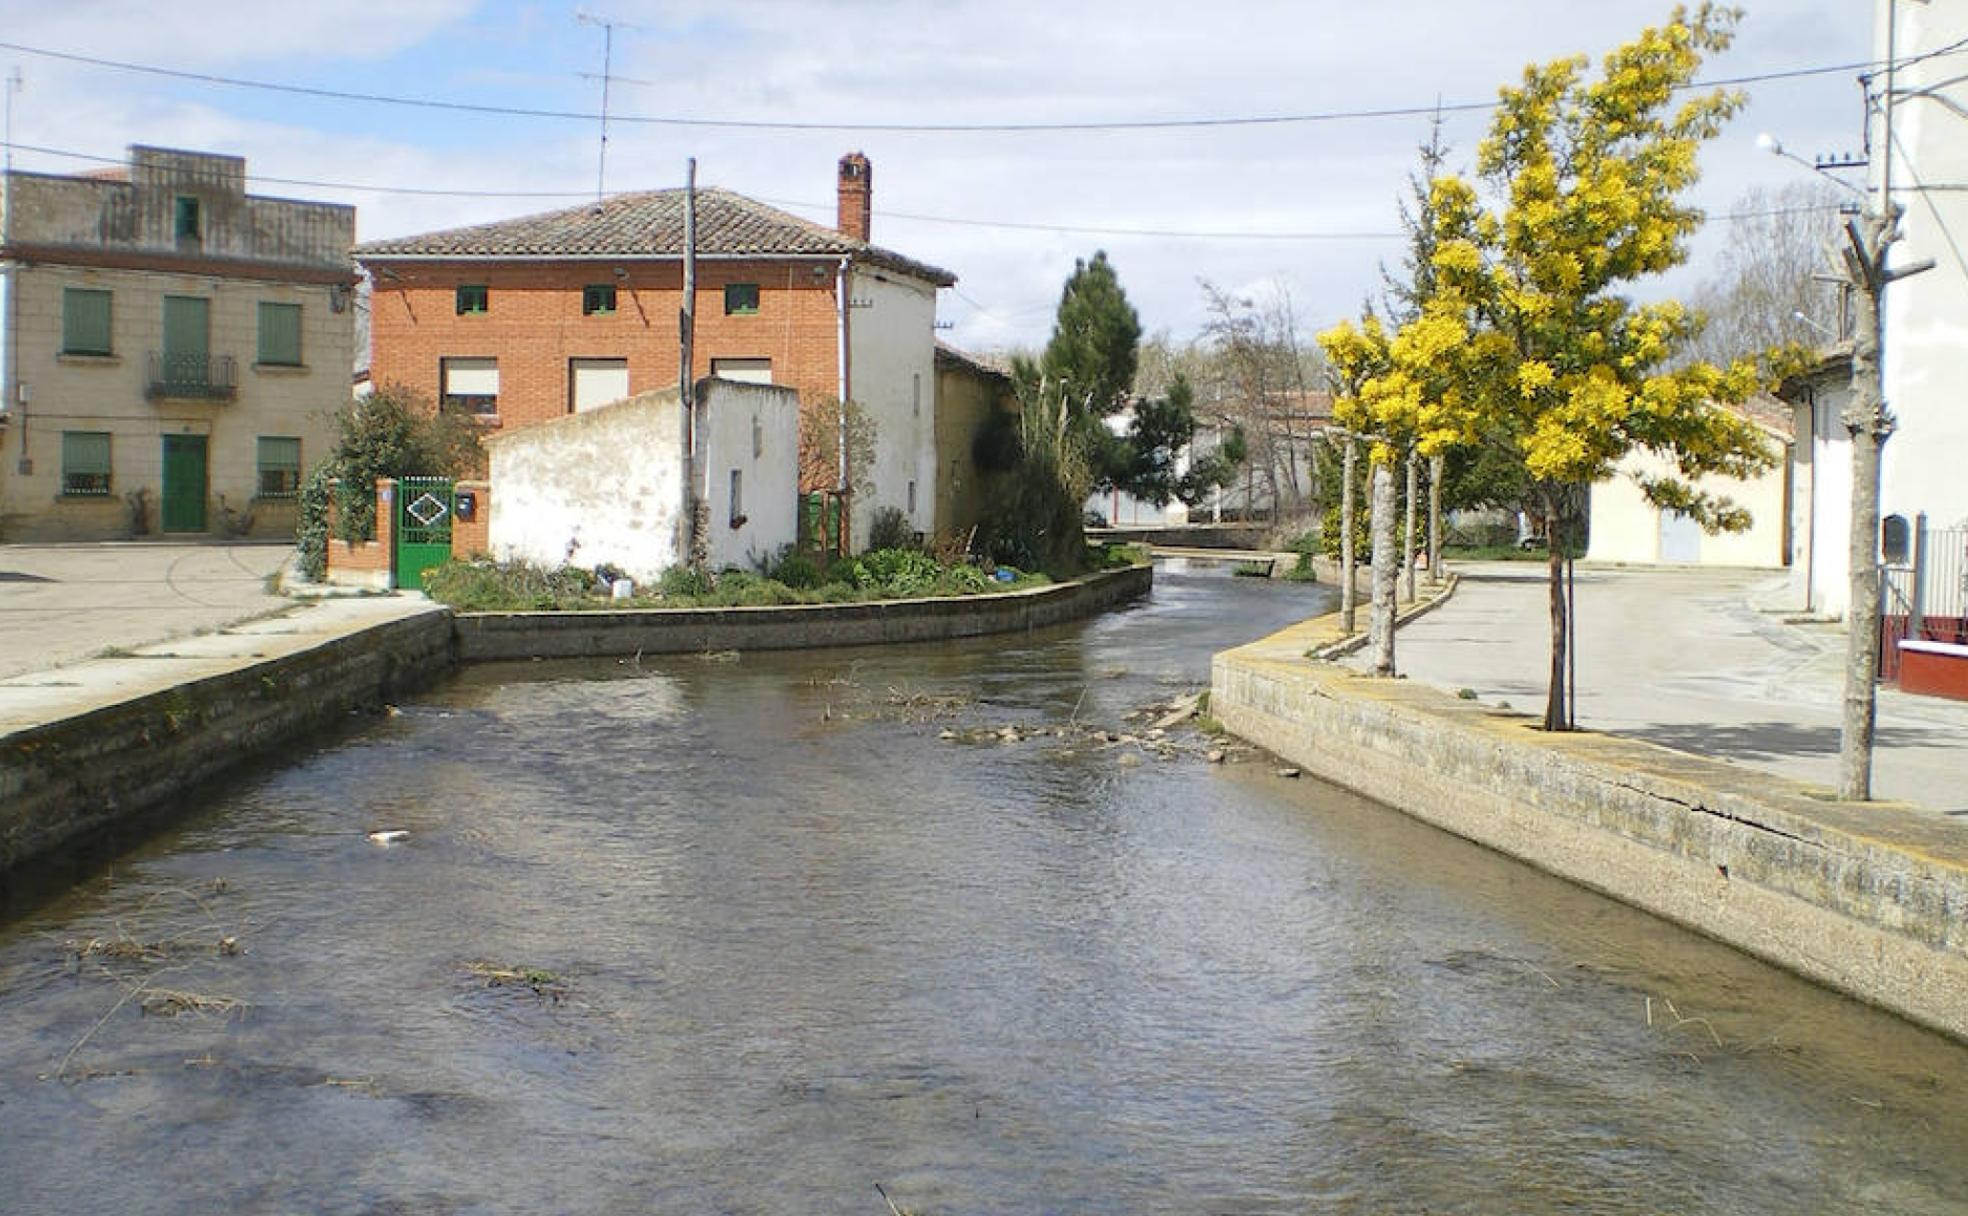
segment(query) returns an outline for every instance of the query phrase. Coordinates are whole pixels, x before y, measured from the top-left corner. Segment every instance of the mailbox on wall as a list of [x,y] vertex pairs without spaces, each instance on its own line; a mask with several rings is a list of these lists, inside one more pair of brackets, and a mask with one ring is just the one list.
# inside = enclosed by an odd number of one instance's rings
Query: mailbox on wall
[[454,501],[455,516],[459,521],[468,522],[475,520],[476,512],[476,495],[474,491],[457,491]]

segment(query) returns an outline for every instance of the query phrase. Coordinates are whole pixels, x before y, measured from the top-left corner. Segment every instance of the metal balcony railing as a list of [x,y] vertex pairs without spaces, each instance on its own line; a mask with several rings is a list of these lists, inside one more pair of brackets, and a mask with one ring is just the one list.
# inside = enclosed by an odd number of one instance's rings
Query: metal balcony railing
[[236,361],[230,355],[190,355],[170,352],[150,351],[148,365],[147,396],[154,399],[175,398],[180,399],[233,400],[237,394]]

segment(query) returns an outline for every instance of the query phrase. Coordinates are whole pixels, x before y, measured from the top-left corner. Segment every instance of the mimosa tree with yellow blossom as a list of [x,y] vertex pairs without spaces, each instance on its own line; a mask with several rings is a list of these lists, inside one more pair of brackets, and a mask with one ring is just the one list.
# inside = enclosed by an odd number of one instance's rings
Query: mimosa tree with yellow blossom
[[[1543,516],[1549,547],[1551,657],[1545,728],[1572,728],[1566,676],[1571,606],[1564,577],[1566,510],[1590,483],[1614,476],[1622,459],[1640,449],[1658,455],[1673,472],[1639,479],[1649,501],[1691,517],[1709,531],[1742,530],[1751,522],[1743,507],[1697,487],[1704,476],[1751,477],[1771,467],[1775,456],[1753,424],[1725,406],[1745,399],[1764,378],[1752,361],[1723,367],[1679,359],[1702,319],[1673,301],[1639,304],[1626,293],[1636,284],[1682,263],[1703,214],[1682,199],[1698,178],[1697,153],[1743,102],[1739,93],[1690,87],[1704,56],[1726,49],[1741,11],[1705,3],[1693,10],[1677,7],[1668,21],[1605,56],[1594,78],[1583,56],[1527,67],[1520,85],[1503,88],[1489,134],[1478,149],[1475,182],[1444,174],[1431,182],[1434,281],[1414,318],[1390,336],[1347,324],[1321,337],[1342,386],[1335,414],[1360,419],[1362,431],[1396,441],[1409,436],[1425,455],[1458,446],[1488,445],[1506,451],[1526,469],[1531,506]],[[1349,369],[1367,369],[1349,387]]]

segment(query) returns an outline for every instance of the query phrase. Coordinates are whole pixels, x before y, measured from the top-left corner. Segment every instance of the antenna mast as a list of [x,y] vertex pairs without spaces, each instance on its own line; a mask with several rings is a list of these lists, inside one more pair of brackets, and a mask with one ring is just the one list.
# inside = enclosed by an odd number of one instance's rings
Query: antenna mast
[[597,182],[597,202],[601,201],[605,194],[605,182],[611,85],[612,81],[612,43],[615,29],[628,27],[626,22],[597,16],[582,9],[575,12],[577,23],[603,28],[604,34],[604,62],[601,76],[602,88],[600,123],[600,143]]

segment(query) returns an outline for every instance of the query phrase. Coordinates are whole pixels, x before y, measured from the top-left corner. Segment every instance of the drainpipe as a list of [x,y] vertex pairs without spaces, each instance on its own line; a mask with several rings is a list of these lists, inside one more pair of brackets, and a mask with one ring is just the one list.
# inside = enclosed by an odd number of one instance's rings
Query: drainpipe
[[837,478],[840,514],[838,543],[841,555],[845,556],[850,549],[848,508],[849,481],[848,403],[851,395],[849,296],[851,257],[844,255],[838,264],[836,289],[838,337]]
[[679,316],[679,399],[682,412],[683,438],[683,513],[679,534],[681,543],[680,564],[694,565],[703,539],[699,534],[699,497],[698,484],[702,459],[694,386],[694,299],[696,286],[695,179],[696,162],[693,156],[687,162],[684,202],[684,223],[681,308]]

